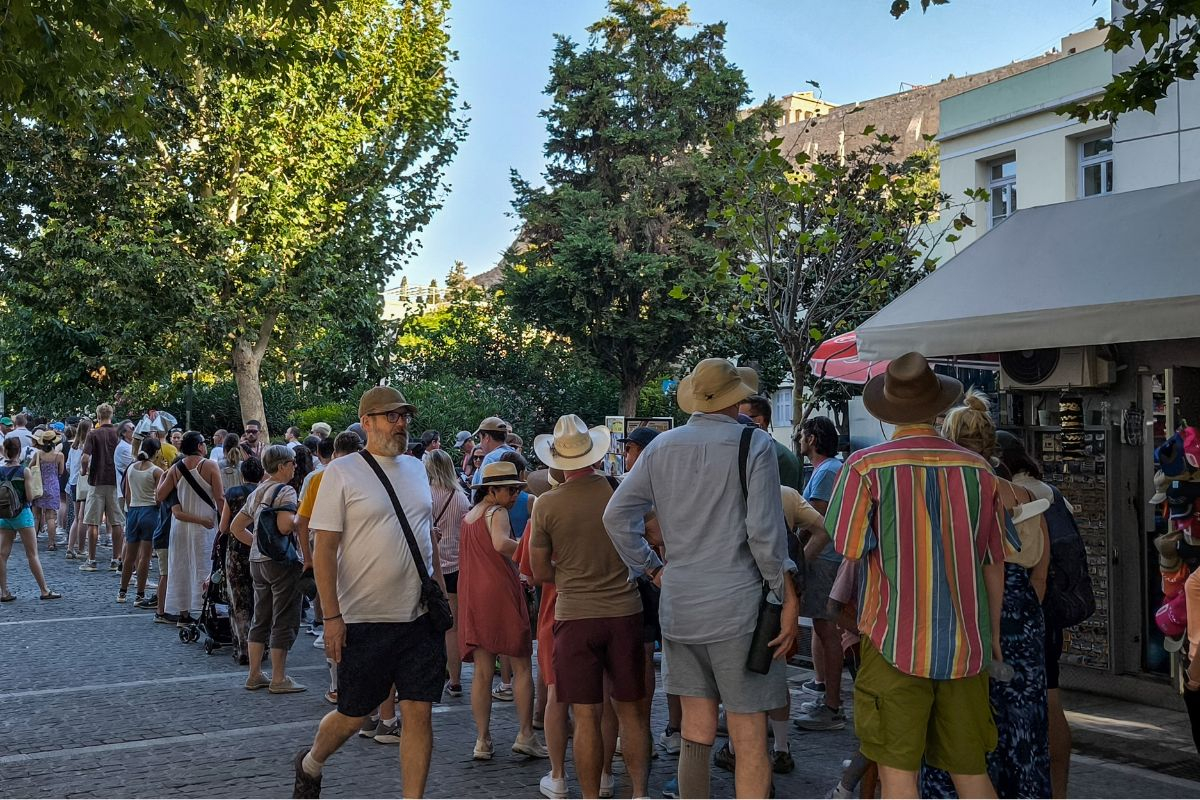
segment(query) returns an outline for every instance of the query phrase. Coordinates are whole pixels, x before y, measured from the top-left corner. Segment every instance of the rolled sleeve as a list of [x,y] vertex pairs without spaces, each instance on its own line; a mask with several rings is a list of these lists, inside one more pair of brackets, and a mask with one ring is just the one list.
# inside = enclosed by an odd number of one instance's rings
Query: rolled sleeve
[[977,550],[981,555],[983,564],[1002,563],[1005,559],[1005,540],[1009,530],[1012,529],[1012,536],[1018,543],[1015,550],[1019,552],[1019,541],[1009,515],[999,498],[997,486],[994,480],[988,480],[981,485],[982,506],[980,510],[980,529],[977,541]]
[[644,574],[661,566],[662,562],[645,539],[645,517],[654,507],[652,487],[649,476],[651,471],[649,462],[653,457],[652,451],[648,449],[640,455],[647,463],[639,463],[639,468],[632,470],[623,478],[606,507],[603,517],[605,528],[617,552],[626,566],[640,574]]
[[749,548],[763,578],[779,598],[784,597],[784,583],[789,574],[796,571],[796,565],[787,555],[787,530],[779,487],[780,483],[778,463],[769,435],[758,430],[752,440],[752,449],[747,470],[747,499],[746,526]]
[[866,552],[873,503],[868,482],[858,469],[856,464],[849,463],[840,470],[825,517],[826,530],[830,534],[836,551],[851,560],[860,560]]

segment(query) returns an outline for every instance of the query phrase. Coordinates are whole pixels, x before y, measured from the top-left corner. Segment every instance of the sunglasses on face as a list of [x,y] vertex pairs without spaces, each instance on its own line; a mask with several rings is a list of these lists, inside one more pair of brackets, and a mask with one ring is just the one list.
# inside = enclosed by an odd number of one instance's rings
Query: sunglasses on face
[[259,431],[255,429],[251,429],[253,430],[248,430],[246,431],[246,435],[256,435],[260,432]]

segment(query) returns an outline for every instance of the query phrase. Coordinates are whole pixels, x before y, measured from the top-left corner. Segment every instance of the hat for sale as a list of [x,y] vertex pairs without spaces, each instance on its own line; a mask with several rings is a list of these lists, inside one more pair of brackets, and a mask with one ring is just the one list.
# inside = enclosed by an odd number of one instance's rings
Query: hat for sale
[[1196,469],[1200,468],[1200,431],[1193,427],[1188,427],[1183,429],[1182,433],[1183,451],[1184,457],[1188,464],[1192,469]]
[[508,434],[511,430],[511,425],[502,419],[496,416],[492,416],[485,419],[480,423],[473,435],[477,435],[482,432],[487,431]]
[[1184,457],[1182,434],[1176,432],[1155,450],[1155,457],[1163,473],[1169,477],[1175,477],[1185,472],[1187,468],[1187,463]]
[[636,428],[630,432],[628,436],[620,438],[617,441],[622,444],[630,443],[635,444],[644,449],[660,432],[652,428],[643,426]]
[[1171,482],[1166,492],[1170,518],[1178,520],[1192,517],[1197,499],[1200,498],[1200,483],[1180,480],[1176,480]]
[[1171,480],[1161,469],[1155,472],[1153,480],[1155,493],[1149,501],[1150,505],[1157,506],[1166,501],[1167,497],[1167,493]]

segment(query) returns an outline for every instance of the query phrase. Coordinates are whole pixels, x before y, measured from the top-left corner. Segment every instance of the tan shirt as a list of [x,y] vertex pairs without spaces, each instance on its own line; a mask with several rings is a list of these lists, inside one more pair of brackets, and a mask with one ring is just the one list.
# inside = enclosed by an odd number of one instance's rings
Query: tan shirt
[[824,522],[822,515],[805,500],[800,492],[789,486],[781,485],[781,495],[784,511],[784,515],[789,531],[800,531],[823,527]]
[[613,490],[604,476],[596,475],[568,481],[540,498],[533,508],[530,546],[551,549],[555,563],[555,584],[558,594],[555,610],[555,620],[566,620],[620,617],[641,613],[641,600],[627,568],[616,551],[603,523],[603,514]]

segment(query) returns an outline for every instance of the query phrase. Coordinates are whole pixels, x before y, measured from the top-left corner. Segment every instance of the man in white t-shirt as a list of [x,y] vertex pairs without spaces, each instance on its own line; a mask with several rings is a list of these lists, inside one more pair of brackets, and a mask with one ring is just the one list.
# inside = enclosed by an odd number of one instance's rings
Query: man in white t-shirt
[[[400,697],[402,790],[405,797],[423,797],[432,751],[432,704],[442,698],[446,655],[444,635],[434,628],[420,599],[421,581],[403,530],[387,492],[362,452],[335,460],[326,467],[309,524],[315,532],[315,578],[323,606],[326,655],[338,664],[338,706],[322,719],[314,744],[296,755],[294,797],[319,797],[323,764],[354,733],[395,687]],[[404,457],[408,441],[408,425],[415,410],[395,388],[374,386],[359,399],[359,419],[368,437],[368,451],[385,473],[399,499],[429,573],[442,581],[431,535],[432,497],[424,466],[419,460]]]
[[28,429],[28,415],[19,412],[14,418],[15,427],[10,431],[5,434],[4,439],[16,438],[20,440],[23,450],[32,446],[33,442],[33,435]]
[[300,431],[298,427],[292,426],[285,431],[285,444],[294,454],[295,448],[301,444],[299,437]]

